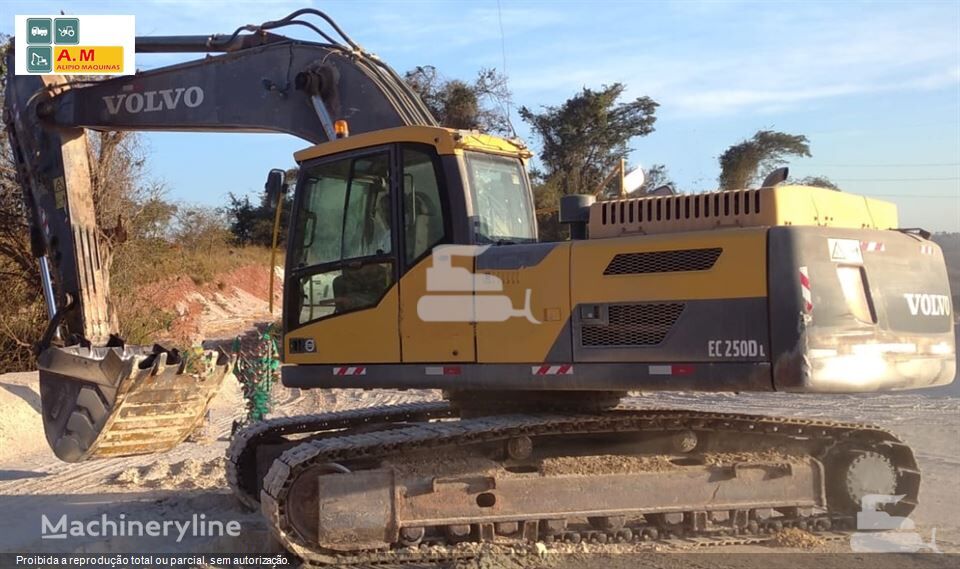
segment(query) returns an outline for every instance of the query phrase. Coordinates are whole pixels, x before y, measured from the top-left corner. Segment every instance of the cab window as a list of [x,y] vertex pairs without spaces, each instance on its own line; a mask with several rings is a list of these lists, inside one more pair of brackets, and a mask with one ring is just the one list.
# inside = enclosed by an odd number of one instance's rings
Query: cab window
[[474,234],[478,244],[523,243],[536,241],[536,227],[534,213],[523,165],[518,159],[475,152],[466,152],[466,161],[469,178],[471,196],[475,219]]
[[408,265],[412,265],[444,239],[445,227],[439,186],[433,157],[425,151],[407,148],[402,151],[403,163],[403,190],[405,259]]
[[296,217],[293,257],[297,286],[296,321],[301,324],[335,314],[375,306],[394,282],[394,265],[391,255],[392,250],[390,180],[390,152],[383,151],[328,162],[304,169],[298,189],[299,206]]

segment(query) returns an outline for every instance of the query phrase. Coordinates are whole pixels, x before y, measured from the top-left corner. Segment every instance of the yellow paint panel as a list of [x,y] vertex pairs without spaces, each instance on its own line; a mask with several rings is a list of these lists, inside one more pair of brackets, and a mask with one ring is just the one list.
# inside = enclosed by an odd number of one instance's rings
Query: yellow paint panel
[[397,324],[399,301],[398,286],[393,286],[376,307],[331,317],[287,332],[285,336],[287,343],[290,338],[306,339],[313,338],[316,345],[316,353],[290,354],[288,342],[285,348],[285,364],[317,364],[322,363],[351,364],[395,363],[400,361],[400,345]]
[[545,361],[548,353],[561,334],[570,316],[570,294],[569,281],[570,243],[563,243],[554,248],[540,263],[532,267],[515,270],[495,270],[478,272],[495,276],[503,280],[503,293],[509,297],[515,310],[524,308],[526,290],[531,289],[531,312],[540,323],[535,324],[522,317],[514,317],[502,322],[481,322],[477,324],[478,361],[486,363],[537,363]]
[[[573,242],[571,260],[572,304],[595,302],[634,302],[687,299],[742,298],[766,296],[766,228],[705,231],[681,234],[668,234],[579,241]],[[623,253],[709,248],[720,247],[723,251],[712,269],[700,271],[603,276],[604,270],[616,254]]]
[[439,155],[459,154],[464,150],[474,150],[489,153],[507,155],[526,159],[533,155],[521,143],[470,131],[463,131],[439,127],[419,126],[403,126],[364,133],[330,141],[298,151],[293,155],[298,162],[348,151],[395,143],[418,143],[434,146]]
[[710,193],[607,200],[593,204],[590,209],[589,230],[592,239],[640,235],[688,232],[739,227],[789,226],[819,226],[824,227],[886,229],[898,227],[897,208],[893,203],[817,187],[783,185],[771,188],[724,191]]
[[898,214],[896,205],[890,202],[823,188],[817,188],[802,186],[778,186],[772,190],[775,196],[777,221],[775,225],[813,225],[831,227],[852,228],[889,229],[898,227]]
[[[426,271],[432,264],[432,256],[428,256],[413,267],[402,277],[400,284],[400,326],[403,362],[475,362],[474,324],[467,322],[426,322],[420,319],[417,312],[417,303],[426,293]],[[454,256],[451,263],[455,267],[463,267],[473,272],[473,257]]]

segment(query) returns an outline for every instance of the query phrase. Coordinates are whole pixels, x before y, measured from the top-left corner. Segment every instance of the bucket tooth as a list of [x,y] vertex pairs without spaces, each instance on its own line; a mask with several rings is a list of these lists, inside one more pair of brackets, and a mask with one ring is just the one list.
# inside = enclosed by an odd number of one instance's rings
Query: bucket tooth
[[100,364],[101,370],[105,378],[116,381],[120,378],[128,375],[133,362],[129,358],[126,360],[120,356],[123,353],[122,348],[120,350],[112,349],[108,350]]
[[165,352],[161,352],[155,356],[152,369],[150,374],[155,376],[160,375],[166,369],[167,359],[168,354]]

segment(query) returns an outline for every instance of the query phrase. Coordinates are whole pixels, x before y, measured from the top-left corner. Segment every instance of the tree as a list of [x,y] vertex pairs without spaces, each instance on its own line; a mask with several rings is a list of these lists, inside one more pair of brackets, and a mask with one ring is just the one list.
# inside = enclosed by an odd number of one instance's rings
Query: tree
[[811,186],[825,188],[840,191],[840,188],[826,176],[808,176],[795,182],[801,185]]
[[238,197],[231,192],[228,196],[231,203],[225,208],[229,223],[229,228],[235,241],[241,246],[250,244],[254,242],[255,227],[260,217],[256,208],[251,202],[248,196]]
[[226,243],[229,236],[229,232],[223,211],[214,208],[194,205],[178,207],[174,216],[175,222],[172,232],[173,240],[179,245],[187,248],[211,251],[219,244]]
[[596,91],[586,88],[558,106],[546,106],[540,113],[521,106],[520,115],[531,127],[541,146],[540,157],[544,169],[543,178],[551,181],[558,194],[593,193],[596,187],[629,151],[629,141],[635,137],[649,134],[654,131],[655,113],[658,104],[648,97],[640,97],[627,103],[618,101],[626,88],[623,84],[616,83]]
[[[252,245],[271,247],[272,243],[276,211],[276,203],[270,203],[266,193],[260,194],[260,201],[259,205],[254,205],[249,196],[237,196],[230,192],[229,197],[230,203],[222,210],[226,217],[229,229],[234,241],[241,246]],[[284,203],[282,207],[280,225],[278,237],[278,246],[284,244],[287,233],[292,205],[292,192],[288,192],[284,198]],[[286,180],[295,179],[296,169],[287,172]]]
[[[30,249],[29,234],[19,183],[16,178],[16,166],[7,135],[4,131],[0,136],[0,286],[3,290],[0,302],[0,373],[30,369],[34,366],[33,344],[41,337],[46,316],[40,292],[38,264]],[[0,33],[0,108],[2,105],[9,70],[5,66],[6,46],[9,46],[9,37]]]
[[747,188],[772,170],[786,163],[786,157],[791,156],[811,157],[807,138],[802,135],[793,135],[777,131],[761,130],[752,137],[728,148],[719,158],[721,169],[719,184],[721,189],[726,190]]
[[133,241],[159,241],[170,237],[170,226],[178,210],[177,206],[157,196],[153,196],[138,204],[133,216],[128,225],[128,238]]
[[482,68],[471,83],[457,79],[446,79],[431,65],[417,67],[405,73],[404,79],[420,97],[440,124],[448,127],[462,129],[474,129],[492,133],[511,134],[512,130],[507,112],[511,98],[506,77],[492,68]]
[[520,115],[533,129],[534,135],[540,142],[539,158],[543,169],[532,169],[530,174],[536,206],[540,238],[547,241],[564,239],[566,235],[566,228],[559,226],[556,208],[562,195],[581,193],[593,193],[607,175],[629,151],[629,141],[636,136],[644,136],[654,131],[655,111],[658,104],[648,97],[642,97],[626,102],[619,101],[626,87],[618,83],[596,91],[585,88],[559,106],[547,106],[537,113],[526,107],[520,108]]

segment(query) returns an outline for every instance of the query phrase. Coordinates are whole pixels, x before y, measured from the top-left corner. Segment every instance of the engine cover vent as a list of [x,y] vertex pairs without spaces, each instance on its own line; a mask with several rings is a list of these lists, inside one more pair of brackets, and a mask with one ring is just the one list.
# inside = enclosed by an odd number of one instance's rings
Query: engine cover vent
[[865,228],[882,230],[899,227],[896,206],[892,203],[829,189],[781,184],[771,188],[720,191],[711,193],[629,198],[599,201],[590,206],[588,229],[589,239],[622,237],[628,235],[648,235],[696,231],[721,230],[733,227],[766,227],[796,225],[860,229]]
[[627,253],[616,254],[604,271],[603,275],[620,275],[696,271],[707,270],[713,267],[722,252],[722,248],[704,248],[696,249]]
[[645,304],[618,304],[606,306],[607,314],[607,324],[595,325],[584,325],[581,329],[581,345],[585,347],[611,347],[654,346],[661,343],[675,324],[685,308],[685,303],[649,303]]

